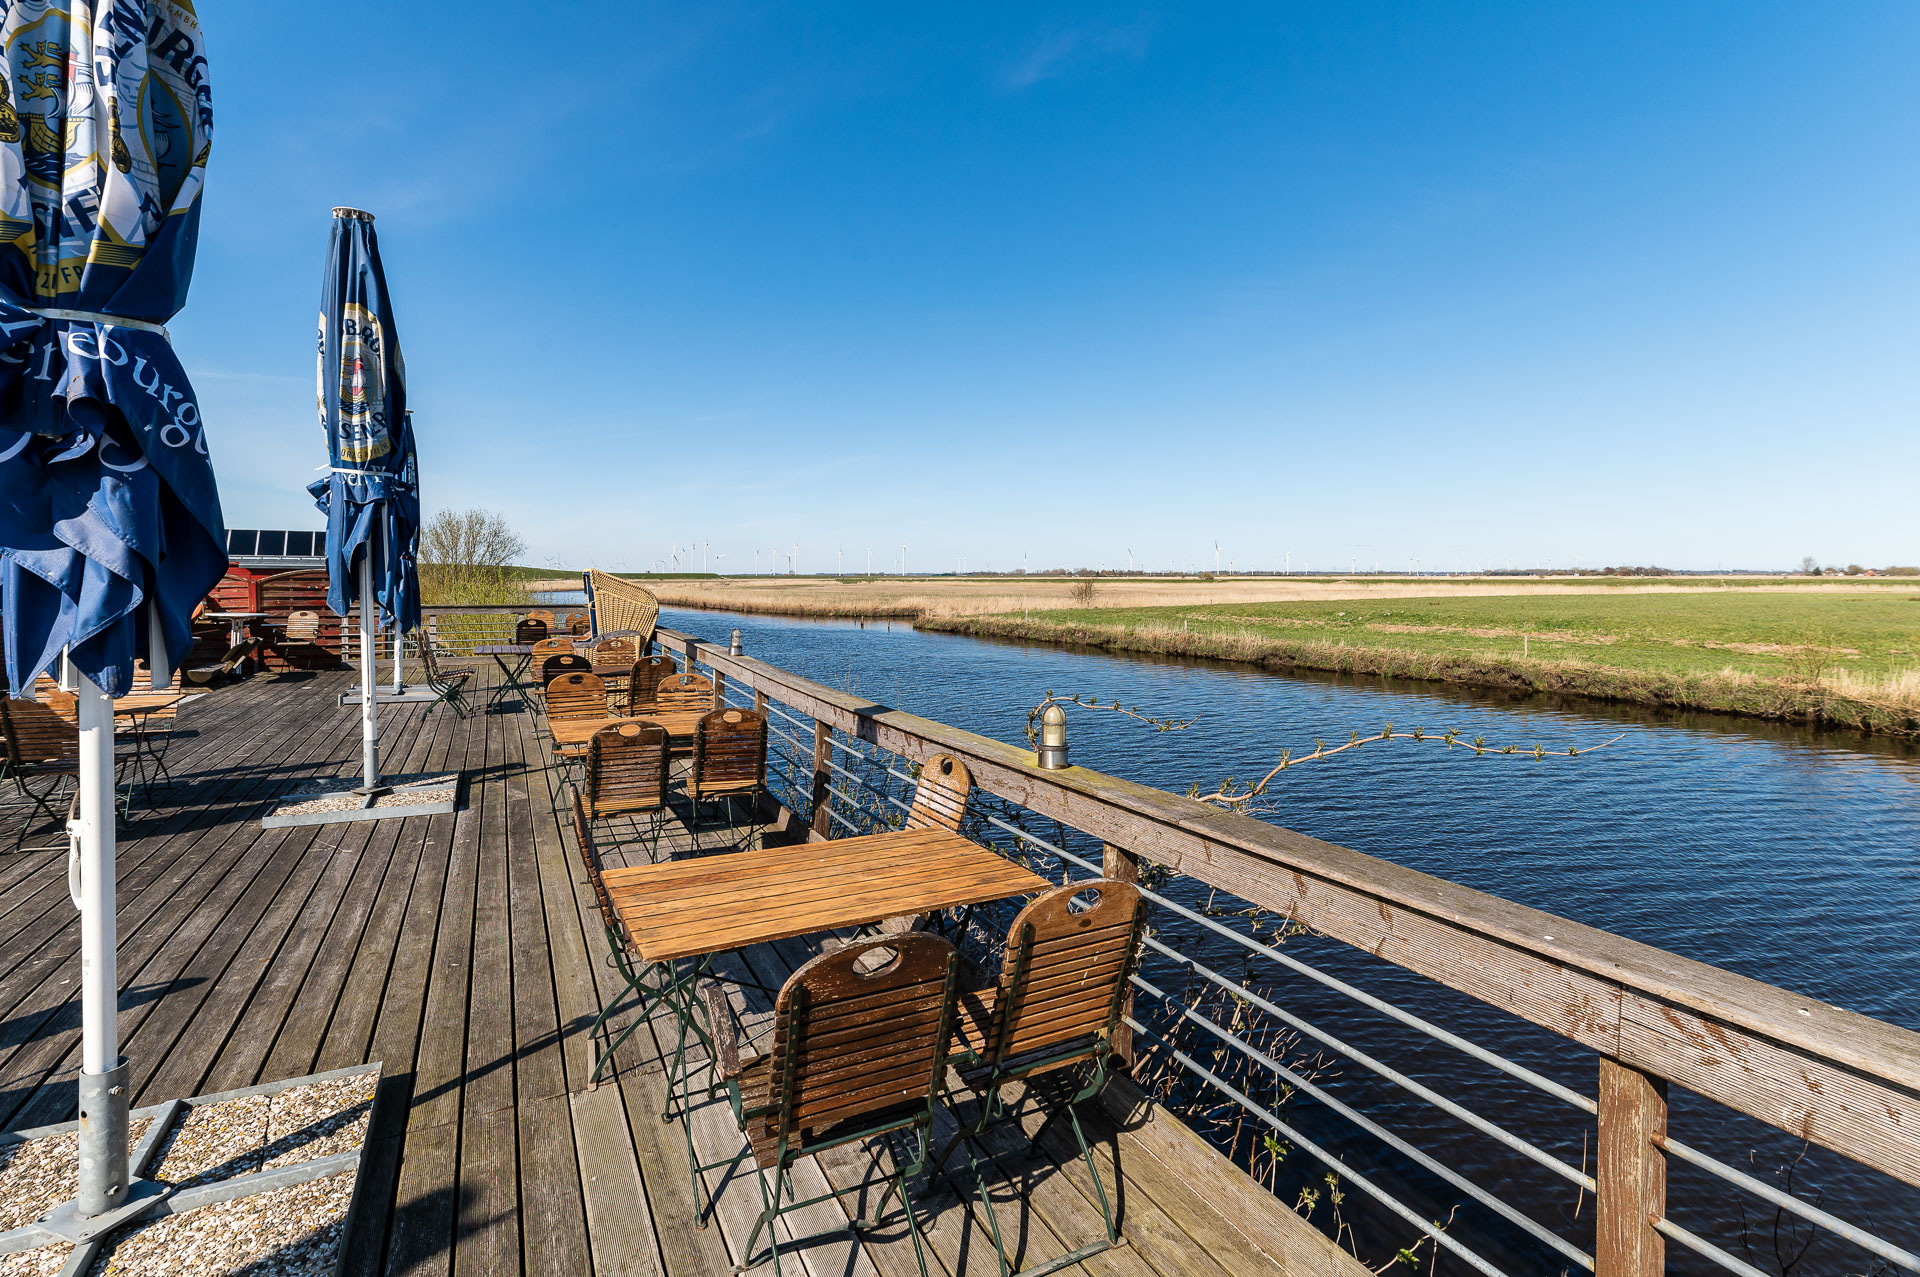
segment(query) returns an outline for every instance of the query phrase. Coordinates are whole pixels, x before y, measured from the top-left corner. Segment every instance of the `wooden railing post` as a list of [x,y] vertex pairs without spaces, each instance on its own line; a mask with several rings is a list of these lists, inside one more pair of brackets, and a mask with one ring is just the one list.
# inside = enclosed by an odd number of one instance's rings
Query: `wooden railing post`
[[1667,1122],[1666,1084],[1659,1079],[1603,1056],[1600,1060],[1598,1111],[1596,1277],[1660,1277],[1664,1272],[1664,1240],[1653,1224],[1664,1216],[1666,1192],[1666,1165],[1658,1143],[1665,1138]]
[[[1111,844],[1103,844],[1103,877],[1136,885],[1139,879],[1139,859],[1135,854]],[[1124,998],[1122,1015],[1123,1022],[1116,1027],[1112,1045],[1114,1053],[1122,1059],[1129,1071],[1134,1063],[1133,1030],[1124,1020],[1133,1011],[1133,994],[1130,988]]]
[[813,835],[822,839],[830,837],[829,795],[829,764],[832,746],[832,727],[824,720],[816,720],[814,729],[811,792],[811,827]]

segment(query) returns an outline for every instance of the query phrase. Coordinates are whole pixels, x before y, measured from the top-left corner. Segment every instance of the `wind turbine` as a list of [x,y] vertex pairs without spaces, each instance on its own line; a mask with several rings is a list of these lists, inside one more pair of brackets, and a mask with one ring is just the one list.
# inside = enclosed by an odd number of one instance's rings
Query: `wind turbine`
[[907,553],[908,546],[904,543],[901,546],[901,554],[900,561],[901,565],[900,572],[903,577],[906,575]]

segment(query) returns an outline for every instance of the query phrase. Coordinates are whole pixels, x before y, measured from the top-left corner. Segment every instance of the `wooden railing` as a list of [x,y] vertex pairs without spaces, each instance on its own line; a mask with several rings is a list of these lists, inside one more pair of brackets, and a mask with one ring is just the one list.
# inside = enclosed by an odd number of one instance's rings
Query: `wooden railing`
[[683,633],[661,629],[661,644],[761,697],[778,700],[815,720],[815,789],[826,787],[832,731],[915,761],[945,751],[965,761],[980,788],[1097,838],[1107,846],[1107,871],[1130,875],[1142,860],[1165,866],[1550,1030],[1599,1053],[1596,1270],[1603,1277],[1643,1277],[1664,1271],[1667,1087],[1680,1086],[1912,1185],[1920,1186],[1920,1034],[1311,837],[1083,767],[1042,770],[1029,751],[841,692]]

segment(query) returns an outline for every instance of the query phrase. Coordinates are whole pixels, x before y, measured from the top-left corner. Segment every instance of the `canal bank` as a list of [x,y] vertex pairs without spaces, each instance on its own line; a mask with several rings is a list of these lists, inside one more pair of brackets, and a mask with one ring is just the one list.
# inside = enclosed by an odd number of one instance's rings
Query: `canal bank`
[[1818,681],[1763,678],[1735,670],[1701,671],[1632,670],[1566,659],[1429,651],[1376,642],[1329,642],[1211,628],[1182,629],[1166,623],[1143,626],[1055,618],[1055,614],[1032,618],[1004,615],[929,618],[915,622],[920,628],[945,633],[1121,652],[1235,662],[1278,673],[1308,670],[1375,677],[1416,679],[1512,692],[1579,696],[1673,710],[1702,711],[1901,737],[1920,737],[1920,707],[1848,696]]

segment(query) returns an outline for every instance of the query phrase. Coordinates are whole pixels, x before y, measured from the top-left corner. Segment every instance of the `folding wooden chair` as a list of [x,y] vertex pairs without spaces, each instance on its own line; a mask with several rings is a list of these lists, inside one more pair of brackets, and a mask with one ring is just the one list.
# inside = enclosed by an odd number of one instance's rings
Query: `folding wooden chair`
[[590,618],[587,612],[581,611],[573,611],[565,614],[560,623],[560,628],[567,633],[578,636],[583,636],[590,633]]
[[663,654],[638,657],[633,663],[628,682],[629,691],[627,712],[631,715],[639,715],[658,708],[658,692],[662,681],[675,675],[672,659]]
[[[610,717],[604,682],[590,673],[572,672],[560,675],[547,684],[543,697],[549,726],[554,722],[574,719]],[[585,746],[561,746],[556,743],[554,749],[556,757],[564,764],[576,763],[586,753]]]
[[580,798],[588,821],[602,821],[615,816],[649,817],[647,837],[651,859],[657,852],[660,827],[668,812],[669,742],[665,729],[652,722],[628,721],[600,728],[588,743]]
[[556,654],[548,655],[543,659],[536,654],[535,659],[540,661],[539,685],[543,688],[547,687],[556,678],[567,673],[593,673],[592,664],[585,658],[569,651]]
[[718,708],[711,680],[699,674],[681,673],[664,678],[656,685],[655,708],[662,712],[697,710],[707,711]]
[[[858,944],[815,958],[796,970],[777,995],[769,1053],[744,1062],[724,991],[712,982],[701,988],[713,1033],[718,1071],[737,1123],[747,1138],[764,1203],[733,1272],[738,1273],[764,1260],[754,1249],[764,1232],[778,1277],[782,1247],[795,1248],[845,1232],[845,1227],[783,1243],[773,1226],[780,1215],[859,1191],[863,1185],[796,1201],[791,1168],[803,1157],[854,1142],[898,1136],[908,1155],[896,1155],[890,1182],[871,1213],[852,1224],[855,1230],[878,1228],[893,1194],[899,1194],[923,1277],[929,1270],[907,1183],[925,1167],[938,1095],[955,1024],[957,953],[942,937],[916,933]],[[695,1168],[696,1195],[701,1173],[734,1165],[738,1158]],[[710,1199],[699,1220],[703,1224],[713,1208]]]
[[545,621],[531,615],[516,622],[513,642],[517,645],[529,645],[538,643],[548,638],[548,626]]
[[[4,735],[5,773],[30,808],[15,839],[14,851],[64,850],[66,841],[29,848],[25,846],[26,837],[45,822],[35,823],[34,812],[44,814],[46,822],[62,825],[71,815],[78,797],[79,731],[76,712],[63,716],[52,704],[0,696],[0,734]],[[117,786],[132,755],[133,743],[116,737],[115,782]],[[65,815],[52,805],[64,784],[73,781],[73,798]],[[123,816],[127,814],[131,795],[125,792],[118,797]],[[50,782],[37,793],[32,783],[43,780]]]
[[[1028,1142],[1037,1145],[1047,1128],[1064,1115],[1091,1176],[1106,1229],[1106,1238],[1080,1247],[1032,1272],[1050,1271],[1104,1250],[1118,1242],[1117,1226],[1101,1176],[1077,1116],[1076,1106],[1098,1094],[1105,1084],[1112,1040],[1126,1007],[1129,981],[1137,962],[1145,925],[1145,902],[1135,886],[1106,878],[1071,883],[1038,896],[1015,917],[996,982],[968,980],[960,995],[961,1054],[957,1072],[977,1103],[976,1117],[952,1137],[933,1164],[941,1168],[957,1147],[965,1145],[999,1255],[1003,1277],[1010,1269],[983,1168],[996,1159],[977,1157],[973,1149],[988,1130],[1019,1121],[1031,1111],[1044,1111],[1046,1119]],[[1015,1081],[1023,1084],[1018,1102],[1008,1108],[1002,1089]]]
[[464,687],[473,676],[472,670],[447,671],[440,665],[435,637],[431,631],[423,629],[418,634],[419,650],[428,687],[444,703],[454,708],[458,718],[466,718],[473,709],[465,696]]
[[692,763],[686,789],[692,804],[692,831],[697,851],[699,847],[699,818],[703,804],[723,801],[730,815],[737,799],[748,799],[747,837],[735,846],[751,847],[760,827],[760,799],[766,788],[767,721],[764,715],[749,709],[726,708],[709,711],[696,724]]

